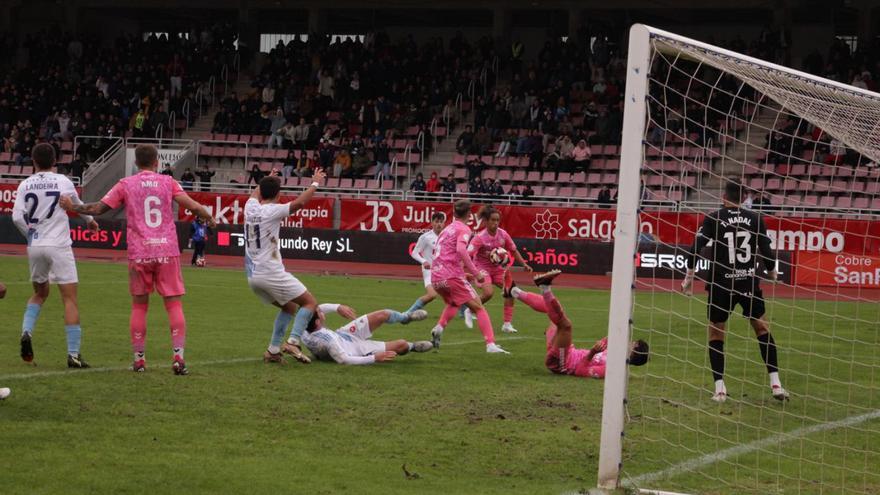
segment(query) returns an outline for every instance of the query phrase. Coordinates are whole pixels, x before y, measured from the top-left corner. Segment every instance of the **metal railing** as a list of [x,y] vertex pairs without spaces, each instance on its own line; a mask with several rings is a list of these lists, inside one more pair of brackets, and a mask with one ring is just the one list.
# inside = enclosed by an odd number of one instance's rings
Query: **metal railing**
[[168,128],[170,129],[171,133],[171,138],[174,139],[176,138],[176,113],[175,111],[171,111],[169,115],[168,124]]
[[220,77],[222,78],[224,86],[224,92],[223,94],[224,98],[228,96],[229,92],[228,91],[228,86],[229,68],[228,64],[224,64],[221,70]]
[[210,95],[210,107],[213,107],[215,103],[216,91],[216,78],[213,74],[208,81],[208,88]]
[[161,140],[163,138],[164,130],[164,125],[163,123],[159,123],[156,127],[156,129],[154,133],[154,137],[157,139]]
[[476,81],[476,79],[471,79],[468,85],[467,94],[472,104],[472,106],[475,101]]
[[[31,174],[20,174],[4,173],[0,175],[0,183],[7,184],[17,184],[31,176]],[[67,176],[75,186],[81,185],[81,178],[74,176]]]
[[[184,118],[185,122],[185,130],[188,130],[190,126],[190,100],[188,97],[184,102],[182,106],[181,112]],[[176,128],[176,121],[175,123],[175,130]]]
[[[90,164],[88,169],[83,173],[83,184],[87,184],[91,179],[95,177],[106,167],[109,162],[109,160],[125,143],[125,139],[121,137],[116,137],[110,147],[101,155]],[[77,136],[74,141],[74,149],[77,150],[76,139],[81,138],[109,139],[96,136]]]
[[488,100],[488,68],[484,66],[481,71],[479,79],[483,89],[483,98]]
[[460,91],[456,98],[455,102],[455,106],[457,114],[457,122],[461,122],[463,118],[463,95]]

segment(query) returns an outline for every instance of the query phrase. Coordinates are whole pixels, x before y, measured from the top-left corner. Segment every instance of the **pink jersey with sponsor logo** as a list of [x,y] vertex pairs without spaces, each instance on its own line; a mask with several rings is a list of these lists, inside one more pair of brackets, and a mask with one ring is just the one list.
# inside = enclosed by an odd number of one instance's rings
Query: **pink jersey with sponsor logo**
[[[559,349],[552,346],[552,341],[557,329],[555,325],[551,325],[545,333],[547,345],[547,353],[546,363],[549,369],[555,373],[566,374],[584,377],[602,379],[605,377],[606,363],[606,351],[601,351],[593,355],[592,359],[587,359],[589,355],[590,349],[582,349],[569,345],[562,357]],[[565,364],[564,369],[560,364],[561,359],[565,359]]]
[[172,177],[149,171],[144,171],[132,176],[121,179],[100,201],[114,209],[124,206],[126,211],[128,255],[130,260],[138,260],[167,257],[176,257],[180,254],[173,210],[173,198],[179,195],[185,194],[181,187]]
[[490,273],[494,271],[502,271],[508,267],[505,266],[498,266],[491,262],[490,258],[490,254],[495,248],[502,247],[508,251],[512,257],[516,246],[511,237],[504,229],[498,228],[493,236],[487,229],[485,229],[476,234],[470,244],[469,249],[472,254],[474,262],[478,269],[485,272]]
[[441,232],[435,244],[431,276],[432,281],[436,282],[465,276],[464,262],[458,251],[458,245],[462,240],[465,244],[469,241],[471,234],[471,229],[464,223],[456,219]]

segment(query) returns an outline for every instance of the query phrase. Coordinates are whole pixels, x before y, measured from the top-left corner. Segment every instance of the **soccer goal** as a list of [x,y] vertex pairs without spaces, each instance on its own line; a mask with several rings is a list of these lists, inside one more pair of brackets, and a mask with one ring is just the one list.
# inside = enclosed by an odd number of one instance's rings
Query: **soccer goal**
[[[877,164],[880,160],[880,95],[642,25],[633,26],[630,33],[607,358],[598,478],[599,492],[758,494],[880,494],[880,201]],[[778,354],[778,374],[791,399],[782,402],[771,395],[767,336],[762,342],[739,306],[731,311],[723,335],[725,402],[718,401],[707,330],[709,301],[704,287],[716,266],[705,251],[696,258],[697,277],[692,298],[678,290],[686,272],[687,255],[706,214],[721,208],[729,178],[743,183],[742,207],[761,213],[778,262],[758,264],[754,274],[767,278],[775,268],[779,281],[762,280],[764,314]],[[646,367],[626,367],[630,340],[647,340],[652,354]],[[759,255],[732,235],[732,243],[709,248],[730,253],[731,260]],[[756,291],[738,294],[755,310]]]

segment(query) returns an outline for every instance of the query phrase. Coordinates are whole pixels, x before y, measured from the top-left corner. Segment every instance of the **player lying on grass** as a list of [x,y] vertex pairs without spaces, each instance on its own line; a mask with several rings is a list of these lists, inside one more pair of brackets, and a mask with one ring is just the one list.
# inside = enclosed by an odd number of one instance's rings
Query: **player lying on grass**
[[[484,277],[481,287],[482,292],[481,301],[484,305],[494,296],[494,287],[502,288],[506,285],[512,285],[512,276],[506,261],[500,265],[493,262],[490,257],[491,252],[498,248],[503,248],[521,265],[529,272],[533,271],[531,267],[522,257],[510,235],[500,226],[501,218],[501,212],[490,205],[486,205],[479,211],[479,216],[486,225],[485,229],[475,234],[470,242],[469,251],[472,255],[474,264]],[[503,294],[504,300],[503,324],[501,330],[506,333],[517,333],[512,324],[515,300],[506,289]],[[472,315],[469,309],[465,309],[465,325],[472,328]]]
[[[27,249],[33,293],[28,300],[24,314],[20,342],[22,359],[26,362],[32,362],[34,358],[32,336],[42,307],[50,293],[49,283],[57,283],[64,307],[64,319],[68,353],[67,362],[69,368],[89,368],[80,355],[81,337],[82,333],[77,300],[78,276],[72,245],[68,217],[58,205],[63,195],[78,204],[82,204],[72,182],[64,175],[51,172],[56,163],[55,149],[46,142],[33,146],[32,159],[36,172],[19,184],[12,212],[13,222],[27,240]],[[91,216],[84,215],[88,228],[94,232],[98,232],[98,225]]]
[[99,215],[111,210],[125,207],[129,266],[129,285],[132,302],[130,330],[134,358],[131,370],[138,372],[146,371],[145,346],[147,328],[146,319],[150,295],[155,289],[163,299],[169,322],[173,354],[172,370],[175,375],[189,374],[183,357],[186,338],[186,323],[181,299],[186,292],[179,264],[180,251],[173,208],[173,202],[207,221],[209,226],[215,227],[216,223],[207,209],[187,195],[173,177],[158,173],[158,149],[152,145],[138,145],[135,149],[135,163],[139,172],[122,179],[98,202],[81,205],[74,204],[68,196],[61,197],[60,205],[64,210],[85,214]]
[[[281,223],[288,217],[307,204],[325,177],[323,170],[315,169],[311,186],[292,202],[280,203],[281,183],[278,177],[273,176],[262,178],[245,205],[245,268],[250,288],[264,302],[281,308],[275,320],[271,340],[263,359],[267,362],[283,362],[282,352],[289,354],[299,361],[308,364],[311,360],[302,353],[299,345],[301,336],[317,310],[317,300],[300,281],[286,270],[283,263],[279,244]],[[292,319],[294,323],[288,342],[282,343],[287,327]]]
[[[545,365],[553,373],[564,374],[602,379],[605,375],[607,338],[602,338],[589,349],[575,348],[572,342],[572,323],[567,317],[560,303],[553,293],[551,287],[553,280],[562,273],[558,270],[551,271],[534,277],[535,283],[541,291],[541,295],[526,292],[516,287],[510,291],[515,297],[537,311],[547,314],[551,322],[545,332],[547,350]],[[632,343],[628,364],[635,366],[641,366],[648,362],[649,346],[642,339]]]
[[471,231],[465,222],[471,210],[471,203],[466,200],[457,200],[453,208],[455,220],[439,234],[434,254],[434,260],[431,271],[432,284],[435,290],[446,301],[446,306],[437,324],[432,330],[433,347],[438,347],[445,327],[461,306],[466,305],[475,315],[481,332],[486,340],[486,353],[509,353],[495,343],[494,333],[489,315],[473,288],[466,278],[465,269],[475,276],[476,282],[482,284],[485,276],[475,267],[468,250]]
[[[387,342],[371,340],[373,333],[384,324],[407,324],[411,322],[424,320],[428,314],[423,310],[417,310],[410,313],[402,313],[388,309],[376,311],[357,318],[354,310],[348,306],[337,304],[321,304],[310,322],[302,340],[305,345],[317,359],[351,365],[364,365],[392,361],[396,356],[414,352],[426,352],[434,347],[431,342],[423,341],[412,343],[401,339]],[[335,312],[352,321],[334,331],[326,328],[325,313]]]
[[419,238],[410,256],[420,264],[426,292],[423,296],[419,297],[406,312],[412,312],[423,308],[437,297],[437,293],[433,288],[431,280],[431,269],[434,256],[433,255],[434,249],[439,235],[444,227],[446,216],[443,212],[433,212],[431,219],[431,229],[423,233]]

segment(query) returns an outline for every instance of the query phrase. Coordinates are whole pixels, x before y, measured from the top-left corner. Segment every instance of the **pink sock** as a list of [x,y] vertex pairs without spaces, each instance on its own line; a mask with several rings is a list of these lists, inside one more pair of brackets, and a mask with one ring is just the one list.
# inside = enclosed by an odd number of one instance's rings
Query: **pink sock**
[[545,302],[543,297],[537,294],[523,291],[520,294],[518,298],[519,300],[527,305],[534,310],[538,312],[547,313],[547,306]]
[[145,349],[146,331],[146,316],[148,308],[148,304],[132,304],[130,320],[130,330],[133,353],[144,353]]
[[543,300],[546,305],[549,318],[555,325],[559,326],[561,321],[565,318],[564,312],[561,305],[552,292],[549,290],[543,293]]
[[514,307],[511,299],[511,303],[509,305],[506,301],[503,310],[503,321],[507,324],[512,322],[513,315],[514,311]]
[[479,328],[482,333],[487,344],[491,344],[495,342],[494,333],[489,315],[485,308],[481,308],[476,314],[476,318]]
[[180,356],[182,359],[182,350],[184,349],[186,340],[186,323],[182,307],[181,300],[165,301],[166,311],[168,315],[172,341],[172,345],[175,350],[175,355],[180,350]]
[[447,305],[441,315],[438,325],[443,328],[445,328],[450,320],[455,317],[458,311],[458,308],[448,305]]

